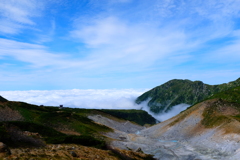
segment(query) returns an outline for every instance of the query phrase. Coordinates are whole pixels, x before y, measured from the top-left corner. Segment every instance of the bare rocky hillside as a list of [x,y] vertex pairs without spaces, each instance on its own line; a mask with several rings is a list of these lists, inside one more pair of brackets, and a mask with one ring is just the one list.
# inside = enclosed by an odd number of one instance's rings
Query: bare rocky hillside
[[239,115],[239,104],[234,103],[230,103],[219,99],[214,99],[205,101],[196,105],[174,117],[168,120],[154,126],[141,131],[140,136],[147,136],[156,139],[177,141],[183,144],[187,144],[193,147],[194,151],[198,152],[205,155],[209,155],[211,158],[224,159],[229,159],[240,156],[240,125],[239,118],[234,116]]

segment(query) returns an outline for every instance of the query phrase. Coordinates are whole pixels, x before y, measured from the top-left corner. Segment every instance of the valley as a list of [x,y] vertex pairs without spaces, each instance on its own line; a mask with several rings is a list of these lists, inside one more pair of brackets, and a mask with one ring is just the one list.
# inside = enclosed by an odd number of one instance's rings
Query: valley
[[[213,94],[189,107],[177,115],[160,123],[155,124],[156,120],[146,112],[141,110],[105,110],[68,108],[64,107],[38,106],[22,102],[9,101],[1,97],[0,101],[0,141],[8,146],[11,152],[2,149],[0,156],[9,159],[97,159],[101,160],[114,159],[119,160],[123,159],[136,160],[154,159],[161,160],[210,160],[214,159],[225,160],[238,160],[240,156],[240,86],[236,86]],[[231,82],[229,86],[231,86],[236,83]]]

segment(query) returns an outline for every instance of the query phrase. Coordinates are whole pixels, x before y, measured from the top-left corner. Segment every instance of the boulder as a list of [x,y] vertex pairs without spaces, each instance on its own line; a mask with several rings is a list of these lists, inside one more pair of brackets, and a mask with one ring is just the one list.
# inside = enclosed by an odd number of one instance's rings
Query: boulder
[[77,157],[79,156],[75,153],[77,152],[72,151],[70,153],[72,157]]
[[143,153],[142,149],[140,147],[136,149],[135,152],[138,152]]

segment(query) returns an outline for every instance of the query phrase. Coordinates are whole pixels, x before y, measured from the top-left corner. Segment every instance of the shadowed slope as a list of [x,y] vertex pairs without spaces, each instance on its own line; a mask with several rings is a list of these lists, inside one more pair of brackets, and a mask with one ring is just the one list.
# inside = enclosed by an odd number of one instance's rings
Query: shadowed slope
[[1,96],[0,97],[0,102],[6,102],[9,101]]

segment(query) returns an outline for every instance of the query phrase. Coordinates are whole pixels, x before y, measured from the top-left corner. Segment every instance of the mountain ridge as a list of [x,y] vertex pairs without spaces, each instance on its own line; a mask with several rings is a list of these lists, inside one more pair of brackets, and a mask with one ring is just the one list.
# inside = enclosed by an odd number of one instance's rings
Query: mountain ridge
[[206,84],[201,81],[192,81],[188,80],[176,79],[171,80],[144,93],[138,97],[135,101],[138,105],[139,104],[145,101],[148,101],[148,106],[152,112],[157,113],[167,112],[171,110],[173,106],[183,103],[192,105],[204,100],[216,93],[230,89],[235,87],[240,86],[240,78],[237,79],[237,80],[217,85],[212,85]]
[[194,105],[183,111],[179,114],[167,120],[148,128],[141,131],[140,135],[149,137],[157,139],[168,140],[172,140],[192,146],[194,150],[202,154],[210,156],[209,159],[226,159],[237,160],[240,155],[240,145],[239,141],[240,137],[240,100],[240,86],[216,94],[205,100]]
[[0,102],[6,102],[9,101],[1,96],[0,97]]

